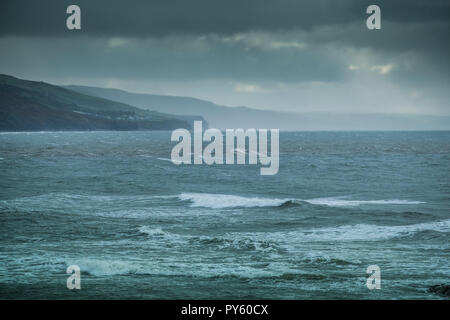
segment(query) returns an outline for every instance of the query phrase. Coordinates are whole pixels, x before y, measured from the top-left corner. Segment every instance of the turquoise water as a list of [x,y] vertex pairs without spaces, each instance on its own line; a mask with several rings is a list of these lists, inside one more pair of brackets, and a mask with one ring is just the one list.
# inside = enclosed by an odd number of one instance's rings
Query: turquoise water
[[[0,133],[0,298],[165,299],[181,298],[194,299],[248,298],[253,299],[436,299],[440,297],[427,292],[429,286],[450,281],[450,132],[282,132],[280,136],[280,170],[276,176],[261,176],[258,165],[174,165],[169,161],[171,151],[170,132],[37,132],[37,133]],[[381,290],[369,290],[366,286],[366,267],[377,264],[381,269]],[[81,268],[81,290],[68,290],[66,268],[74,263]]]

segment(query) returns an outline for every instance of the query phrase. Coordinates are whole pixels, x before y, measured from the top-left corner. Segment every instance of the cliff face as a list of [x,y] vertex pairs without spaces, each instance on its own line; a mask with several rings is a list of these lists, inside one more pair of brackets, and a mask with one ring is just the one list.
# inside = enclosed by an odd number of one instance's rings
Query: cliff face
[[192,120],[194,120],[158,112],[144,110],[125,104],[83,94],[42,82],[28,81],[0,74],[0,131],[34,131],[57,130],[172,130],[178,128],[190,129]]

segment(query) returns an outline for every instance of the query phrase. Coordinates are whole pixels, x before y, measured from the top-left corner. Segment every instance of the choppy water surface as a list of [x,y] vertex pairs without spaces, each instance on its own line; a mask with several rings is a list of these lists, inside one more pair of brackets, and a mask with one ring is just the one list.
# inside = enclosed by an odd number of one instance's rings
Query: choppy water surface
[[[429,286],[450,281],[450,132],[280,133],[280,172],[274,176],[260,176],[259,166],[239,165],[175,165],[170,162],[170,132],[49,132],[45,133],[1,133],[0,141],[0,298],[130,298],[159,299],[170,298],[367,299],[440,298],[426,291]],[[66,268],[74,263],[82,270],[82,289],[70,291],[66,287]],[[381,268],[382,290],[368,290],[366,268],[375,264]]]

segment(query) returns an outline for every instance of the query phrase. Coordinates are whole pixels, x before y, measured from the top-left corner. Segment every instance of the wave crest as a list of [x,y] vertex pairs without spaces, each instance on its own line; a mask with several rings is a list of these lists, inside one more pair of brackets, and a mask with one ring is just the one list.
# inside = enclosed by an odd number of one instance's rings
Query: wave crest
[[450,220],[439,221],[408,225],[386,226],[365,224],[347,225],[332,227],[320,228],[282,232],[243,234],[238,234],[238,236],[252,236],[253,239],[262,240],[273,241],[277,243],[285,243],[295,244],[299,242],[343,241],[375,241],[410,236],[420,232],[429,231],[446,233],[450,232]]
[[318,205],[334,207],[352,207],[364,205],[415,205],[425,203],[421,201],[394,199],[368,200],[353,200],[338,198],[326,198],[302,199],[260,198],[262,197],[247,197],[224,194],[194,193],[182,193],[177,197],[182,201],[191,201],[191,207],[204,207],[216,209],[239,207],[276,207],[287,208],[304,204]]
[[178,196],[178,198],[183,201],[191,201],[191,207],[206,207],[214,209],[228,208],[237,207],[263,207],[280,206],[290,199],[276,199],[253,197],[245,197],[232,195],[220,194],[196,193],[183,193]]
[[350,200],[338,198],[314,198],[316,199],[303,200],[306,202],[315,205],[322,205],[334,207],[351,207],[363,205],[414,205],[426,203],[421,201],[416,201],[396,199],[368,200]]
[[138,231],[141,233],[147,234],[149,236],[163,236],[168,234],[165,232],[160,228],[152,228],[148,226],[142,226],[138,228]]

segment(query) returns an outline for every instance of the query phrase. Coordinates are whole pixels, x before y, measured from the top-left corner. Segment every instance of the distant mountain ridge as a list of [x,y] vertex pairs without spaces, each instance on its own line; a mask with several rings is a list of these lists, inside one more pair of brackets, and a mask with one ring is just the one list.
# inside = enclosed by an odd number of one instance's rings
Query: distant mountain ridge
[[87,130],[172,130],[178,128],[191,129],[193,120],[204,120],[204,127],[227,128],[278,128],[282,130],[302,131],[315,130],[341,131],[354,130],[450,130],[450,116],[347,113],[306,113],[282,112],[254,109],[246,107],[226,107],[195,98],[133,93],[124,90],[82,86],[58,86],[39,81],[22,80],[12,76],[0,74],[0,131]]
[[278,128],[282,130],[345,130],[450,130],[450,116],[419,115],[351,113],[311,112],[306,113],[284,112],[254,109],[246,107],[228,107],[215,104],[211,102],[194,98],[186,97],[133,93],[118,89],[103,88],[84,86],[70,85],[65,87],[82,93],[129,104],[140,108],[179,115],[200,115],[208,121],[210,127],[221,128]]
[[8,75],[0,75],[0,131],[7,131],[65,130],[170,130],[178,128],[186,128],[190,129],[192,120],[203,118],[194,116],[188,117],[176,116],[153,111],[144,110],[127,104],[87,95],[62,87],[53,85],[40,81],[31,81],[19,79]]

